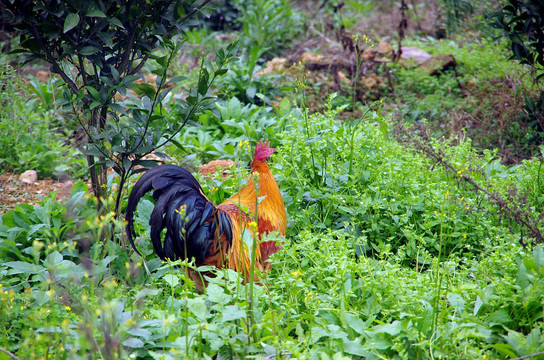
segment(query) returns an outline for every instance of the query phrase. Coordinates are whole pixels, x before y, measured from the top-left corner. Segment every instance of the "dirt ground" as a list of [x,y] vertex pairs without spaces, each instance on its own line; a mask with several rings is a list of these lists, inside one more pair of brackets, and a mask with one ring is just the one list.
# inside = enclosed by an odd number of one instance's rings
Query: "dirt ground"
[[59,191],[56,196],[57,199],[68,198],[73,184],[70,180],[63,182],[52,179],[40,179],[33,183],[29,184],[24,183],[19,180],[19,174],[4,173],[0,175],[0,214],[13,209],[17,204],[24,203],[33,205],[37,203],[41,197],[46,197],[53,191]]

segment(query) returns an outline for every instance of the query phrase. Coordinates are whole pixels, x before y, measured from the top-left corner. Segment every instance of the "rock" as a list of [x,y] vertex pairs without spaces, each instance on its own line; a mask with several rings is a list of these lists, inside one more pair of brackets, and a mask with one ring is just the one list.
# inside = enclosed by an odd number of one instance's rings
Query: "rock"
[[384,41],[380,41],[378,44],[378,51],[384,54],[390,54],[392,50],[388,42]]
[[327,63],[327,62],[324,55],[319,54],[313,54],[308,52],[304,52],[302,56],[302,61],[306,63]]
[[371,48],[366,48],[363,52],[362,57],[363,61],[368,62],[368,61],[372,61],[376,56],[378,52],[375,49]]
[[287,60],[286,58],[274,58],[266,63],[266,67],[263,68],[263,69],[256,73],[256,76],[268,75],[273,74],[277,74],[281,72],[287,68],[288,67]]
[[442,54],[440,55],[434,56],[428,59],[420,65],[420,67],[426,69],[430,75],[438,75],[443,72],[449,69],[456,69],[456,61],[453,55],[449,54]]
[[419,65],[423,63],[427,60],[431,58],[432,56],[425,51],[421,49],[413,47],[402,47],[401,60],[401,61],[404,65],[408,65],[409,62],[412,61]]
[[24,183],[27,184],[32,184],[37,181],[37,172],[34,170],[27,170],[19,176],[19,180]]

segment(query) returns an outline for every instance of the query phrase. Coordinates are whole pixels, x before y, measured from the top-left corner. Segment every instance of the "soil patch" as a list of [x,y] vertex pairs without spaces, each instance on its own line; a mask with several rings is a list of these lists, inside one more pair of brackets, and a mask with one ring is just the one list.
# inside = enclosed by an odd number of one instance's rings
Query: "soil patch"
[[6,173],[0,175],[0,215],[15,208],[16,204],[25,203],[34,205],[38,203],[42,197],[46,197],[53,191],[59,191],[56,196],[57,200],[68,198],[73,184],[70,180],[62,182],[50,178],[40,179],[35,182],[28,184],[21,182],[18,174]]

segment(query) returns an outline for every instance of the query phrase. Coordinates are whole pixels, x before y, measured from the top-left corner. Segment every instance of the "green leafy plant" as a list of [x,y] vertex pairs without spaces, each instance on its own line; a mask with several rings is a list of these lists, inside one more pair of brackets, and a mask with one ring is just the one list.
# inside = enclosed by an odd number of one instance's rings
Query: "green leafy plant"
[[510,40],[513,57],[522,63],[532,66],[536,72],[536,80],[544,76],[544,72],[540,73],[544,68],[544,32],[541,30],[544,23],[543,11],[544,7],[541,2],[532,0],[522,1],[515,0],[508,1],[501,11],[493,15],[494,20],[493,25],[503,30]]
[[14,70],[7,67],[0,67],[0,82],[4,90],[0,96],[0,130],[5,135],[0,138],[0,169],[19,172],[31,169],[35,169],[40,177],[55,176],[55,177],[68,176],[82,177],[85,173],[84,164],[78,151],[68,146],[63,133],[58,124],[58,118],[53,110],[53,93],[49,91],[47,84],[40,84],[34,81],[34,85],[41,90],[40,94],[49,110],[44,112],[38,103],[36,97],[31,94],[22,77],[15,74]]
[[253,0],[249,1],[235,0],[234,3],[242,15],[235,20],[243,24],[243,29],[244,37],[241,41],[244,49],[246,49],[250,52],[258,52],[257,58],[266,58],[270,56],[272,52],[282,48],[291,41],[300,29],[302,22],[300,14],[293,10],[288,0],[274,0],[270,1],[262,0]]

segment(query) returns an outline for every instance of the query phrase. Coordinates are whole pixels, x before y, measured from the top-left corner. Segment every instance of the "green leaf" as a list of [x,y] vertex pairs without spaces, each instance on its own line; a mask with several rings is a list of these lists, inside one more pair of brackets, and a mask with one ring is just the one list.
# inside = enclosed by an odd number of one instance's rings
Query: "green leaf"
[[495,344],[490,346],[500,353],[510,358],[517,358],[518,356],[514,348],[510,345],[502,343],[503,344]]
[[321,139],[321,135],[317,135],[317,136],[310,138],[306,139],[305,141],[305,145],[307,146],[312,144],[320,140]]
[[180,19],[184,17],[185,15],[185,11],[183,7],[184,6],[177,6],[176,9],[177,15],[178,15]]
[[13,261],[11,262],[7,262],[2,265],[4,265],[9,267],[13,269],[14,270],[9,273],[12,274],[17,274],[21,273],[30,274],[36,274],[46,270],[43,266],[42,266],[21,261]]
[[122,342],[124,346],[132,348],[141,348],[144,346],[144,342],[141,340],[137,338],[133,337],[129,338]]
[[78,25],[80,18],[78,14],[76,13],[70,13],[66,18],[64,23],[64,27],[63,32],[65,33],[69,31]]
[[170,79],[166,84],[176,83],[186,80],[184,79],[188,79],[184,76],[177,76],[175,77]]
[[126,331],[128,332],[127,333],[135,337],[137,337],[142,338],[146,340],[150,340],[151,338],[152,333],[149,330],[141,328],[134,328]]
[[278,115],[281,117],[285,116],[291,109],[291,103],[288,97],[286,97],[288,96],[284,97],[280,103]]
[[246,315],[245,311],[240,309],[237,305],[230,305],[225,307],[225,309],[222,313],[223,317],[223,321],[231,321],[241,319],[246,317]]
[[80,54],[84,56],[88,56],[93,55],[99,52],[99,49],[95,47],[91,46],[84,46],[79,52]]
[[44,262],[44,265],[50,268],[53,268],[58,266],[62,263],[63,259],[63,256],[57,251],[54,252],[48,255]]
[[84,148],[80,149],[81,152],[86,155],[101,156],[103,156],[103,154],[100,150],[95,144],[89,144],[88,143],[87,148]]
[[131,85],[134,91],[135,91],[137,95],[141,96],[143,94],[147,95],[150,99],[153,99],[155,95],[155,88],[151,85],[146,83],[142,83],[138,84],[135,83]]
[[187,304],[188,308],[197,318],[200,322],[203,322],[206,318],[207,309],[204,298],[195,298],[193,299],[187,299]]
[[107,18],[107,20],[110,24],[114,25],[123,29],[125,28],[120,20],[114,17],[110,18]]
[[487,319],[490,323],[491,322],[502,324],[506,324],[512,322],[512,319],[508,313],[505,309],[499,309],[493,313],[488,316]]
[[106,15],[101,11],[97,9],[94,8],[90,10],[86,13],[87,18],[88,17],[93,17],[106,18]]
[[365,358],[369,356],[369,351],[365,350],[364,346],[362,345],[360,341],[352,341],[344,339],[344,352],[348,354],[363,357]]
[[198,87],[198,91],[201,95],[205,95],[207,93],[208,89],[208,81],[209,77],[208,73],[206,69],[202,69],[202,74],[199,80]]
[[256,93],[257,90],[255,86],[251,85],[249,85],[246,90],[246,95],[249,99],[253,99],[255,97]]
[[372,329],[378,333],[386,333],[392,336],[395,336],[399,334],[401,330],[401,325],[400,321],[394,321],[394,322],[390,324],[378,325],[373,327]]
[[43,227],[47,225],[42,223],[41,224],[37,224],[33,225],[30,226],[30,229],[27,235],[29,237]]
[[107,47],[112,48],[113,48],[113,39],[110,33],[106,32],[101,32],[96,35],[103,41],[103,42]]
[[154,60],[163,68],[167,68],[168,61],[168,57],[166,54],[165,56],[159,57],[154,57]]
[[101,101],[99,93],[94,87],[90,86],[87,86],[85,87],[90,95],[95,99],[99,101],[100,99]]
[[171,286],[172,288],[176,287],[179,283],[179,278],[173,274],[165,274],[163,278],[165,282]]
[[229,302],[230,301],[230,297],[229,296],[225,294],[224,289],[217,285],[212,283],[213,284],[209,284],[206,290],[208,300],[215,303],[221,304],[225,304]]

